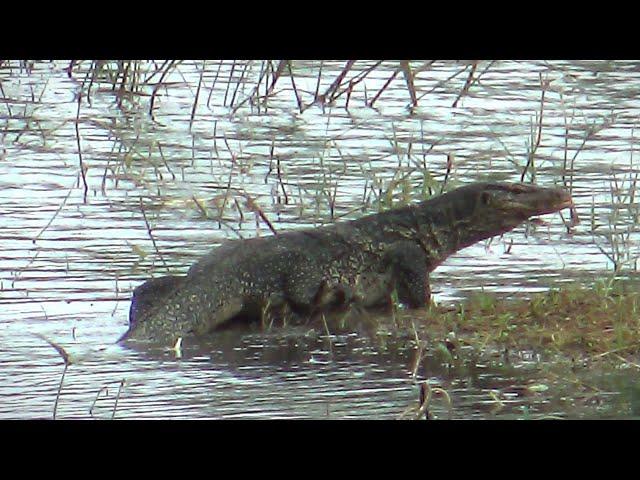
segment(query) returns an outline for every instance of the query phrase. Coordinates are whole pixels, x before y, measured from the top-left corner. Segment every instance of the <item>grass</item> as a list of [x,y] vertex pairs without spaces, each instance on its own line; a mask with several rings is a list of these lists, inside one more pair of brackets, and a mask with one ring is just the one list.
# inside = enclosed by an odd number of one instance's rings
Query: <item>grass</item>
[[[590,287],[570,285],[538,294],[526,299],[502,298],[498,295],[484,292],[473,295],[467,300],[453,306],[432,306],[425,312],[423,322],[415,327],[416,335],[428,333],[430,338],[443,339],[440,343],[447,345],[447,349],[451,352],[449,337],[455,337],[456,341],[481,352],[487,349],[514,351],[532,350],[552,358],[560,357],[569,360],[590,360],[607,358],[617,363],[623,362],[629,365],[638,366],[626,357],[640,354],[640,292],[628,283],[618,281],[610,285],[600,282]],[[408,315],[405,311],[400,317],[400,321]],[[415,315],[410,320],[415,323]]]
[[[316,326],[340,334],[339,330],[366,332],[383,352],[391,344],[404,351],[415,351],[407,359],[408,380],[417,390],[415,401],[399,414],[399,419],[452,418],[453,412],[460,416],[454,398],[464,394],[452,392],[451,387],[460,389],[475,377],[479,363],[500,376],[519,379],[495,383],[495,387],[486,393],[485,404],[489,415],[514,415],[518,418],[565,418],[553,412],[566,412],[570,415],[593,414],[595,408],[616,416],[633,402],[633,395],[622,392],[616,404],[607,399],[613,387],[611,381],[630,369],[640,369],[640,291],[632,282],[612,279],[588,285],[569,284],[525,298],[508,298],[501,294],[480,292],[452,305],[430,305],[427,309],[409,310],[394,306],[392,311],[379,315],[358,313],[340,325],[335,319]],[[530,412],[528,402],[541,402],[544,397],[550,404],[548,412],[537,407]],[[514,412],[513,402],[521,403],[522,412]]]

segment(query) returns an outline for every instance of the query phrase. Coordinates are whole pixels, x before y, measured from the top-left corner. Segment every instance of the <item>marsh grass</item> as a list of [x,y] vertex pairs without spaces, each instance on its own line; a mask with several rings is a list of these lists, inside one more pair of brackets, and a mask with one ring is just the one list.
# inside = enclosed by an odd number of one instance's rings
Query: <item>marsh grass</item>
[[[453,333],[459,342],[479,351],[487,349],[514,351],[531,350],[547,355],[574,359],[578,358],[590,360],[611,357],[616,364],[621,360],[611,354],[634,356],[640,355],[640,293],[632,284],[620,282],[610,284],[600,282],[588,287],[570,285],[537,294],[527,299],[502,298],[498,295],[483,292],[472,295],[469,299],[456,305],[447,307],[433,305],[426,311],[423,324],[418,326],[418,330],[428,330],[430,337],[445,339]],[[624,357],[625,362],[631,366],[635,363]]]
[[[153,117],[158,96],[163,92],[169,93],[172,87],[188,86],[192,91],[194,99],[190,114],[190,128],[196,115],[199,102],[204,103],[205,91],[209,90],[205,105],[210,108],[214,88],[218,82],[224,81],[226,85],[223,102],[234,114],[242,107],[249,105],[260,113],[261,109],[268,109],[268,100],[282,89],[290,89],[297,108],[300,113],[315,105],[323,107],[334,105],[339,99],[344,98],[344,108],[348,109],[352,94],[356,88],[362,88],[364,105],[372,108],[401,74],[409,100],[409,108],[417,107],[420,100],[433,91],[452,81],[456,76],[469,72],[453,104],[453,109],[494,63],[489,61],[481,73],[477,74],[479,62],[463,63],[456,73],[427,92],[419,91],[415,83],[416,76],[428,74],[435,61],[424,62],[403,60],[394,62],[366,62],[351,60],[345,61],[342,68],[326,69],[323,61],[310,68],[306,63],[288,60],[238,61],[228,62],[218,61],[216,66],[211,62],[203,61],[198,65],[199,75],[196,85],[189,85],[181,69],[183,62],[175,60],[167,60],[162,62],[141,60],[97,60],[93,61],[72,61],[65,70],[69,77],[82,76],[82,84],[89,102],[96,91],[110,91],[116,94],[118,107],[125,109],[140,106],[141,102],[147,102],[149,114]],[[395,64],[393,70],[381,87],[371,97],[367,91],[364,80],[376,71],[385,71]],[[301,79],[316,76],[313,89],[301,89]],[[248,92],[243,91],[251,84]]]
[[[233,115],[244,105],[266,109],[269,97],[289,89],[300,112],[314,105],[321,105],[327,116],[327,126],[331,119],[331,109],[339,99],[345,100],[344,108],[348,108],[349,100],[356,89],[366,87],[365,79],[375,72],[394,71],[391,76],[370,101],[365,97],[365,104],[371,107],[385,92],[391,82],[402,73],[398,83],[405,85],[412,109],[426,93],[419,91],[415,81],[417,76],[428,76],[434,62],[375,62],[347,61],[339,68],[326,69],[324,62],[264,61],[215,62],[145,61],[76,61],[70,62],[66,70],[67,74],[82,81],[82,87],[78,93],[75,124],[78,161],[78,187],[83,189],[83,201],[87,203],[89,161],[83,156],[84,142],[80,121],[87,122],[81,113],[87,103],[89,107],[97,91],[115,92],[114,101],[120,109],[133,112],[148,109],[152,121],[157,98],[163,93],[169,97],[172,89],[190,91],[194,98],[188,116],[190,132],[198,116],[200,106],[211,110],[212,92],[221,81],[224,93],[223,106],[228,107]],[[124,179],[144,188],[142,195],[154,195],[163,200],[179,175],[175,164],[166,159],[161,140],[148,142],[137,133],[135,139],[126,140],[130,126],[117,124],[103,125],[115,138],[113,151],[102,176],[101,192],[106,195],[107,176],[114,178],[116,188],[119,180]],[[378,211],[413,201],[419,189],[421,199],[443,190],[452,168],[452,155],[448,159],[444,181],[436,181],[426,161],[426,157],[438,142],[427,142],[421,128],[421,138],[405,140],[397,138],[395,132],[390,142],[392,153],[398,156],[399,167],[391,179],[367,178],[362,195],[366,205],[370,202],[372,194],[377,195]],[[217,215],[218,229],[229,223],[222,219],[228,205],[235,205],[241,223],[244,217],[237,196],[229,193],[242,190],[233,184],[253,166],[253,158],[245,159],[240,142],[235,153],[231,148],[225,134],[217,135],[217,121],[213,122],[213,152],[228,157],[228,168],[220,163],[214,175],[212,165],[212,185],[218,185],[225,193]],[[348,162],[361,164],[363,160],[341,155],[338,139],[328,139],[326,157],[335,149],[343,162],[342,168],[336,168],[333,162],[320,160],[318,188],[313,193],[318,208],[328,206],[330,221],[349,214],[338,212],[342,201],[341,182]],[[275,154],[272,140],[269,171],[275,166],[278,195],[274,196],[274,203],[288,205],[294,196],[290,192],[299,181],[295,178],[287,178],[284,162]],[[463,64],[460,72],[468,75],[455,103],[460,100],[492,66],[490,61],[479,75],[477,62]],[[217,219],[207,207],[207,200],[199,193],[186,202],[195,214],[205,219]],[[274,233],[275,229],[262,208],[256,208],[253,213]],[[250,192],[240,192],[250,207],[258,201]],[[412,153],[414,142],[422,147],[422,162]],[[313,88],[300,88],[303,79],[313,78]],[[217,141],[223,138],[228,152],[218,152]],[[308,199],[301,197],[300,210]],[[160,254],[152,238],[154,251]],[[401,165],[406,155],[407,166]],[[147,228],[150,219],[144,218]],[[425,151],[425,143],[432,145]]]
[[537,151],[540,146],[542,138],[545,99],[546,93],[549,87],[549,81],[543,77],[541,72],[539,78],[540,79],[541,93],[540,106],[539,110],[536,114],[535,122],[531,122],[531,131],[527,151],[527,162],[520,176],[520,181],[523,182],[526,176],[529,169],[532,183],[535,182],[535,176],[536,172],[535,167],[535,159]]
[[640,212],[636,198],[638,172],[633,165],[633,149],[631,149],[629,169],[621,176],[613,170],[609,182],[610,203],[611,207],[607,212],[605,218],[601,220],[597,219],[595,207],[592,203],[590,214],[590,220],[591,232],[594,238],[594,242],[599,250],[613,265],[613,276],[618,275],[625,267],[637,272],[637,265],[640,253],[634,243],[632,235],[637,231]]

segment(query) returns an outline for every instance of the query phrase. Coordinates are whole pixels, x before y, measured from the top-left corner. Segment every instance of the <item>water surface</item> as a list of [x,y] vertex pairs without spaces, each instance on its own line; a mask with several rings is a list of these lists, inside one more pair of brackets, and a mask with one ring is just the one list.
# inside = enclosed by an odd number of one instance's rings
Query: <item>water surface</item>
[[[272,234],[246,200],[258,205],[277,230],[311,227],[414,201],[439,190],[445,178],[451,187],[478,180],[519,180],[529,152],[536,144],[541,109],[543,125],[532,171],[540,185],[566,185],[571,188],[582,223],[569,229],[567,213],[546,216],[547,226],[523,226],[501,238],[477,244],[453,256],[431,276],[436,302],[451,302],[481,288],[521,297],[562,283],[607,278],[618,261],[624,274],[634,278],[638,253],[635,128],[640,109],[638,94],[640,70],[636,62],[478,62],[471,87],[461,96],[472,66],[461,62],[412,62],[419,105],[414,107],[402,73],[396,76],[371,107],[364,105],[382,89],[399,64],[385,61],[331,105],[311,105],[318,81],[319,62],[294,62],[294,80],[283,74],[266,103],[250,102],[265,62],[181,62],[158,84],[158,74],[133,95],[121,95],[101,76],[90,82],[89,61],[75,66],[69,77],[66,62],[4,63],[0,68],[0,305],[0,418],[51,418],[63,367],[60,356],[37,333],[65,346],[75,362],[67,370],[57,409],[58,418],[111,418],[117,397],[116,418],[396,418],[418,399],[418,380],[446,389],[453,401],[452,418],[624,417],[637,415],[637,371],[590,373],[591,391],[571,381],[570,372],[542,373],[536,353],[464,361],[453,369],[431,354],[413,379],[414,345],[401,331],[385,339],[358,330],[327,335],[321,330],[237,333],[204,345],[185,345],[182,359],[167,351],[138,351],[113,344],[126,329],[130,292],[148,277],[185,272],[195,260],[225,239]],[[319,92],[325,91],[344,67],[344,62],[323,62]],[[355,62],[344,85],[367,70],[374,62]],[[450,417],[444,401],[435,398],[433,412],[438,419]],[[292,84],[306,107],[301,113]],[[521,386],[546,385],[533,393]]]

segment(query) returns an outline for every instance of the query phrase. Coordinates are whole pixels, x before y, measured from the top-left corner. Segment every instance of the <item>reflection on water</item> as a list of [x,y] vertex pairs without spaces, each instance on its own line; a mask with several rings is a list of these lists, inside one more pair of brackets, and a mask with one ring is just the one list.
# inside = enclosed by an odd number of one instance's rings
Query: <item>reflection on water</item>
[[[558,215],[547,216],[548,225],[523,227],[503,237],[462,250],[431,275],[436,301],[446,302],[480,288],[520,295],[568,280],[608,276],[616,261],[633,276],[637,252],[634,147],[639,106],[637,98],[638,64],[631,62],[480,62],[475,71],[482,76],[461,96],[471,65],[453,62],[414,62],[418,107],[409,108],[411,99],[401,74],[396,77],[370,108],[364,105],[387,83],[398,64],[386,62],[353,87],[346,107],[346,94],[328,106],[313,105],[300,114],[290,77],[283,76],[265,105],[248,100],[260,76],[262,62],[180,63],[158,90],[150,117],[150,92],[128,99],[96,82],[87,93],[86,63],[67,76],[66,63],[36,62],[30,71],[18,63],[1,66],[0,233],[0,418],[51,417],[63,365],[55,350],[33,334],[41,334],[65,346],[75,360],[66,373],[57,413],[60,418],[90,417],[110,418],[118,396],[115,418],[396,418],[418,399],[418,388],[411,375],[415,346],[406,338],[381,338],[355,330],[327,339],[320,331],[236,334],[200,346],[186,345],[180,360],[171,352],[126,349],[112,344],[126,330],[129,292],[146,278],[171,272],[182,273],[201,255],[224,239],[271,234],[250,204],[257,205],[278,230],[312,226],[419,199],[423,192],[438,191],[446,174],[452,184],[484,179],[517,180],[537,139],[541,93],[545,89],[541,136],[534,166],[536,181],[545,186],[560,183],[566,166],[574,168],[566,176],[583,222],[569,233]],[[543,379],[533,360],[513,359],[510,367],[499,356],[446,369],[441,359],[428,357],[417,376],[451,393],[454,418],[638,415],[636,380],[630,373],[593,379],[598,391],[579,391],[566,372]],[[294,63],[295,86],[306,106],[316,90],[319,63]],[[322,92],[345,66],[341,62],[323,62]],[[433,411],[438,418],[448,418],[447,407],[435,398]],[[355,62],[353,76],[365,72],[372,63]],[[541,391],[518,387],[539,384],[549,388]],[[195,111],[195,87],[203,80]],[[84,96],[78,110],[77,94],[84,85]]]
[[[534,354],[521,353],[509,358],[499,354],[478,358],[461,351],[458,361],[447,363],[436,355],[428,355],[421,363],[415,380],[411,375],[417,353],[407,338],[372,338],[361,332],[326,336],[310,331],[284,329],[276,333],[254,334],[229,332],[203,345],[185,345],[179,357],[169,350],[127,349],[113,345],[103,349],[76,353],[74,344],[67,345],[74,361],[67,371],[57,409],[57,418],[208,418],[212,419],[259,418],[325,419],[356,418],[398,419],[410,407],[417,407],[419,395],[418,382],[426,380],[433,386],[448,391],[453,407],[450,412],[444,397],[434,397],[429,409],[433,417],[442,419],[507,418],[615,418],[621,415],[638,415],[637,393],[632,388],[640,380],[636,374],[620,373],[599,378],[598,372],[581,372],[582,380],[573,372],[549,372]],[[43,343],[14,346],[4,353],[1,416],[5,418],[51,418],[63,367],[54,350]],[[598,388],[591,387],[589,382],[597,383]]]

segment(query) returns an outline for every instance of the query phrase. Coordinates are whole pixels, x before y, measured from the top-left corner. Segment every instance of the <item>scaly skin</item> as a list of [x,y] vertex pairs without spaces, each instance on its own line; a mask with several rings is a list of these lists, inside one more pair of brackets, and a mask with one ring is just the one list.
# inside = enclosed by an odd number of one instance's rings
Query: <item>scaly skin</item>
[[570,195],[565,190],[521,184],[497,183],[475,183],[417,204],[319,228],[290,231],[271,237],[230,241],[215,249],[192,267],[185,277],[163,277],[150,280],[135,289],[130,312],[130,327],[121,340],[149,340],[168,344],[183,336],[208,334],[223,325],[240,317],[259,319],[267,312],[282,313],[288,311],[307,314],[327,311],[354,303],[366,308],[390,303],[391,294],[396,289],[399,301],[411,308],[426,306],[430,296],[428,275],[450,255],[477,242],[509,231],[534,216],[555,212],[572,205]]

